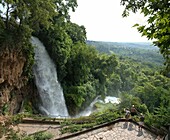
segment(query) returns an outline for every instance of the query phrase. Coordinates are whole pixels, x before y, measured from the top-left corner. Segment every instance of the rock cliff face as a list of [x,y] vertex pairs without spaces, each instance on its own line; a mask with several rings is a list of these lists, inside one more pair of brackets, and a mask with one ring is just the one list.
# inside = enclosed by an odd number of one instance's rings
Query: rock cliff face
[[1,113],[6,109],[8,108],[8,112],[11,114],[15,113],[18,111],[20,107],[19,107],[22,102],[24,96],[22,90],[27,83],[28,80],[26,76],[23,75],[23,73],[24,67],[26,63],[26,59],[23,54],[19,49],[10,49],[6,47],[0,51],[0,109]]

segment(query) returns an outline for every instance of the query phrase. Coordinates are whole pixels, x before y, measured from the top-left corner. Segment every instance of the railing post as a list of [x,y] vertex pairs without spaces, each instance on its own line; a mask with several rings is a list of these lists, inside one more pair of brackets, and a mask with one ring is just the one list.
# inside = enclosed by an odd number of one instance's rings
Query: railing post
[[167,125],[168,129],[168,132],[164,139],[165,140],[170,140],[170,124]]

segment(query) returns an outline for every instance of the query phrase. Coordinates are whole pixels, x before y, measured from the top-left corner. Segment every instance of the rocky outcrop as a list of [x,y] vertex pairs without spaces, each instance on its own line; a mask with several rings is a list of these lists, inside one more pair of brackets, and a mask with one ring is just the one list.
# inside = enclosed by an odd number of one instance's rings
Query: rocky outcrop
[[13,49],[10,49],[6,48],[5,50],[0,53],[0,80],[1,78],[0,83],[1,84],[6,81],[10,86],[15,86],[16,88],[20,88],[25,84],[22,82],[26,81],[23,79],[26,77],[22,77],[22,76],[24,65],[26,61],[25,57],[23,56],[22,51],[17,50]]
[[12,49],[8,47],[4,47],[6,48],[0,51],[0,103],[1,113],[4,111],[2,110],[7,108],[7,107],[4,106],[8,106],[8,110],[11,113],[9,114],[13,114],[16,107],[17,106],[22,102],[22,93],[21,89],[26,85],[28,80],[26,76],[24,76],[23,72],[25,64],[26,64],[26,59],[24,56],[24,55],[20,49]]

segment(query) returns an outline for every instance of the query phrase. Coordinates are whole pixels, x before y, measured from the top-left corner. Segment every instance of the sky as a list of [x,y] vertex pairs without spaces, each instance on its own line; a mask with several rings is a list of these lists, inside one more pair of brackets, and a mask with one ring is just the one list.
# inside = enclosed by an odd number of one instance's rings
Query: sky
[[87,38],[88,40],[101,41],[122,42],[148,42],[147,38],[145,37],[141,37],[141,35],[137,30],[135,27],[132,27],[134,24],[139,23],[143,24],[146,23],[146,19],[140,14],[135,14],[131,13],[129,17],[125,18],[122,17],[122,15],[124,7],[120,5],[120,0],[77,0],[78,4],[78,8],[77,6],[75,13],[70,13],[71,17],[71,21],[78,24],[79,25],[84,25],[86,29],[87,34]]

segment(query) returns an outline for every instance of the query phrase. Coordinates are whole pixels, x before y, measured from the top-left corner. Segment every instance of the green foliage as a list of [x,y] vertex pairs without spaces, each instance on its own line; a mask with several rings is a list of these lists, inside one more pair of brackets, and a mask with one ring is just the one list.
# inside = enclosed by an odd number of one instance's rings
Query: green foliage
[[33,114],[33,106],[31,102],[27,99],[25,99],[23,106],[23,110],[24,108],[23,112],[27,114]]
[[72,102],[73,105],[74,103],[77,107],[81,107],[82,103],[86,100],[82,97],[86,95],[82,95],[86,93],[85,92],[83,86],[82,88],[77,86],[75,87],[70,87],[68,90],[68,92],[66,96],[66,99],[70,101],[68,102]]
[[20,138],[17,132],[12,129],[10,129],[8,130],[7,139],[10,140],[20,140]]
[[118,109],[116,105],[111,103],[102,103],[98,102],[94,104],[95,111],[91,114],[94,115],[100,113],[98,112],[105,114],[102,112],[105,112],[107,110],[117,110]]
[[49,140],[54,136],[52,134],[45,132],[38,132],[30,135],[30,136],[22,134],[24,135],[22,135],[12,129],[9,129],[9,131],[7,137],[8,140]]
[[3,105],[2,110],[2,114],[4,115],[8,115],[9,111],[9,104],[7,103]]
[[13,122],[11,118],[7,117],[1,117],[2,120],[0,124],[0,139],[4,136],[6,136],[11,133],[14,135],[15,138],[16,136],[14,133],[12,128],[9,127],[11,126]]
[[148,108],[147,108],[146,104],[140,104],[138,107],[138,111],[141,113],[146,114],[148,112]]
[[[4,23],[5,29],[9,30],[14,27],[15,28],[20,29],[25,26],[29,26],[30,29],[35,29],[39,28],[40,25],[42,25],[48,28],[49,27],[51,23],[50,20],[52,20],[52,17],[57,13],[55,12],[56,6],[52,0],[46,0],[48,1],[43,0],[39,1],[40,0],[34,1],[30,0],[28,1],[18,0],[20,1],[16,1],[10,0],[12,1],[4,1],[0,2],[0,5],[4,8],[2,12],[1,17],[3,16],[3,19],[5,23],[5,25]],[[5,13],[4,16],[3,13],[4,13]]]
[[[121,43],[115,42],[110,42],[92,41],[87,41],[87,44],[94,46],[99,52],[109,54],[113,54],[113,53],[122,58],[127,58],[127,57],[132,59],[136,61],[137,62],[141,62],[150,65],[151,67],[155,67],[154,66],[153,64],[160,65],[158,66],[163,65],[163,57],[157,52],[159,51],[157,47],[154,46],[150,43],[127,43],[119,42]],[[150,64],[151,62],[152,64],[152,65]]]
[[69,133],[67,132],[72,133],[79,131],[83,130],[82,129],[82,126],[80,125],[76,125],[72,124],[71,126],[63,128],[61,131],[61,133]]
[[170,51],[169,52],[170,44],[170,35],[169,37],[170,31],[170,9],[170,5],[168,0],[160,1],[162,0],[156,0],[152,1],[142,0],[121,0],[121,4],[126,7],[123,13],[123,16],[128,16],[130,11],[134,12],[135,14],[137,11],[141,11],[147,19],[147,24],[145,25],[140,25],[136,24],[138,31],[143,34],[142,35],[147,37],[149,39],[153,39],[154,41],[154,45],[159,47],[161,53],[165,59],[166,60],[165,63],[166,68],[165,73],[166,74],[168,75],[170,71],[170,59],[169,55]]
[[20,113],[22,114],[13,115],[12,118],[12,122],[16,124],[20,123],[21,121],[22,123],[23,118],[26,117],[26,114],[24,114]]
[[155,74],[154,76],[144,81],[141,81],[143,82],[139,84],[141,85],[136,85],[132,91],[134,95],[140,98],[143,103],[145,103],[149,110],[149,111],[153,112],[156,107],[159,107],[161,102],[163,102],[162,98],[166,99],[164,100],[166,101],[168,97],[168,93],[170,90],[167,86],[169,82],[169,79],[165,77],[163,77],[159,74]]
[[[49,140],[54,137],[53,136],[53,135],[49,133],[45,132],[38,132],[36,133],[35,133],[31,136],[29,137],[33,140]],[[24,138],[23,140],[28,140],[29,136],[28,138]]]
[[85,120],[81,119],[83,118],[77,118],[76,120],[78,121],[79,120],[82,122],[80,123],[76,123],[75,119],[74,122],[72,121],[74,120],[70,120],[72,123],[70,123],[66,125],[65,124],[61,130],[60,130],[62,134],[67,133],[73,133],[84,130],[85,129],[91,128],[98,125],[109,122],[113,121],[113,120],[118,118],[122,115],[121,114],[119,111],[115,110],[106,109],[101,112],[100,111],[96,113],[94,113],[89,116],[84,118]]
[[27,116],[26,114],[17,114],[19,115],[12,116],[12,117],[7,119],[4,123],[5,124],[1,124],[0,122],[0,139],[3,135],[7,138],[5,139],[12,140],[47,140],[52,138],[53,136],[50,134],[44,131],[38,132],[30,135],[22,134],[21,135],[20,131],[17,131],[10,127],[13,126],[17,123],[20,123],[21,122],[23,118]]
[[[24,66],[24,74],[22,75],[28,76],[30,79],[32,76],[32,68],[31,70],[33,63],[33,48],[30,43],[29,39],[31,35],[32,30],[26,25],[25,24],[23,25],[22,26],[17,23],[17,21],[9,21],[12,20],[12,15],[10,20],[6,16],[2,22],[4,23],[2,24],[0,24],[1,31],[0,32],[0,46],[1,46],[3,50],[5,47],[9,49],[13,49],[23,53],[25,58],[27,59],[26,64]],[[10,22],[9,25],[8,24],[7,26],[8,22]],[[6,22],[6,27],[5,25]],[[1,2],[0,4],[1,6]],[[7,10],[9,10],[8,8]],[[11,7],[12,9],[12,6]]]
[[119,109],[120,108],[129,108],[130,109],[132,105],[135,105],[137,108],[139,106],[141,102],[140,99],[141,98],[139,98],[127,93],[122,93],[120,97]]
[[32,67],[34,63],[34,49],[32,45],[31,46],[29,42],[28,44],[24,44],[24,46],[23,50],[24,54],[26,57],[27,61],[25,66],[24,67],[24,74],[28,76],[29,79],[32,79],[33,77],[32,71]]
[[4,130],[5,126],[4,128],[3,124],[0,124],[0,138],[2,138],[5,133],[5,128]]
[[84,83],[88,82],[88,81],[91,77],[92,79],[91,70],[93,66],[92,63],[93,65],[94,60],[97,55],[97,53],[94,49],[94,48],[87,47],[86,45],[81,44],[77,44],[73,46],[72,45],[70,57],[67,63],[66,64],[67,72],[67,76],[64,78],[69,82],[70,80],[70,84],[74,85],[76,84],[80,84],[80,85]]
[[85,43],[86,39],[86,31],[84,26],[78,26],[77,24],[69,22],[67,25],[67,27],[66,31],[71,38],[74,44],[75,43],[79,43],[77,42]]
[[147,126],[153,126],[155,124],[153,123],[155,120],[155,118],[153,114],[148,112],[145,114],[145,121],[144,121]]
[[118,97],[118,96],[120,92],[121,84],[121,80],[119,76],[115,77],[113,77],[113,75],[109,78],[111,79],[108,78],[106,82],[107,95],[114,96]]

